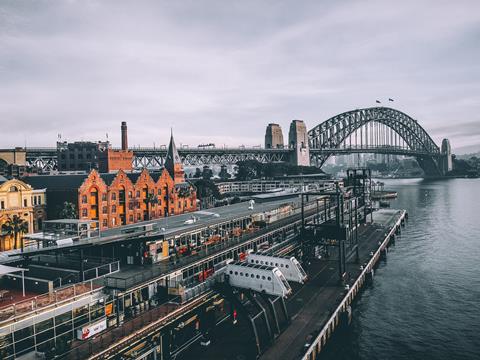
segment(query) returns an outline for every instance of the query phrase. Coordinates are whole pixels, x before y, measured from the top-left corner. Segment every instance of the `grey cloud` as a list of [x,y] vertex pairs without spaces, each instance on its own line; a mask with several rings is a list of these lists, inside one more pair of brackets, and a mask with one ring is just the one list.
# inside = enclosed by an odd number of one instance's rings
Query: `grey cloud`
[[116,142],[120,121],[128,121],[131,143],[146,145],[166,143],[171,126],[178,142],[191,145],[207,142],[231,145],[262,143],[265,125],[269,122],[279,122],[286,133],[290,119],[303,117],[309,128],[342,111],[374,105],[375,99],[395,98],[394,106],[416,118],[439,143],[444,136],[450,137],[454,148],[479,144],[480,140],[470,132],[457,129],[480,123],[480,83],[478,35],[480,31],[480,2],[406,1],[401,2],[359,1],[245,1],[237,2],[215,1],[11,1],[0,2],[0,147],[22,145],[25,134],[29,145],[53,146],[58,132],[68,139],[103,139],[107,131]]

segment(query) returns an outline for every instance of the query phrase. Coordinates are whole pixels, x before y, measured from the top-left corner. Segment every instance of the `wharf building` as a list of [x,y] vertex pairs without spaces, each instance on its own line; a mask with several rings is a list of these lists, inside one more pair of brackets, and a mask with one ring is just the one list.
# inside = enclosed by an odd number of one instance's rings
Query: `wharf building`
[[[35,189],[28,184],[17,179],[8,180],[0,175],[0,251],[5,251],[20,248],[22,239],[24,235],[40,231],[42,227],[42,223],[46,218],[46,193],[45,189]],[[14,227],[18,227],[15,232]],[[14,226],[10,228],[8,225]]]
[[[7,300],[0,302],[0,359],[10,360],[31,356],[37,353],[45,358],[84,359],[129,335],[141,330],[145,325],[168,319],[172,326],[158,330],[153,341],[158,341],[162,358],[170,358],[170,349],[181,346],[189,336],[232,313],[233,307],[217,295],[210,296],[208,290],[213,283],[213,273],[229,261],[244,258],[246,253],[262,246],[273,236],[270,232],[264,234],[256,224],[260,218],[242,203],[216,209],[216,213],[195,212],[196,222],[187,214],[154,220],[147,223],[106,230],[100,233],[83,235],[79,233],[76,239],[58,246],[64,229],[59,228],[58,237],[53,237],[55,244],[31,247],[17,258],[0,261],[10,273],[0,272],[0,286],[8,291]],[[299,199],[291,199],[288,206],[283,200],[255,206],[260,215],[271,214],[276,218],[299,214]],[[298,227],[299,219],[295,224],[288,222],[285,229],[278,229],[275,237],[293,235]],[[22,297],[22,277],[14,272],[19,270],[18,265],[27,270],[24,276],[25,293]],[[71,225],[66,220],[45,221],[45,225]],[[139,358],[133,354],[140,348],[132,347],[123,358]],[[151,231],[143,235],[144,228],[153,223]],[[169,257],[183,259],[177,263],[168,261]],[[261,236],[251,238],[254,231]],[[189,257],[195,253],[202,256]],[[182,170],[177,165],[177,174]]]
[[[76,210],[78,219],[98,221],[101,230],[177,214],[194,211],[197,209],[196,189],[192,184],[186,181],[182,163],[172,135],[164,168],[160,171],[152,172],[145,169],[140,172],[131,172],[121,169],[116,172],[102,173],[94,169],[85,174],[80,174],[37,176],[26,177],[24,181],[37,188],[45,188],[49,204],[47,211],[49,219],[57,219],[61,210],[66,202],[73,204]],[[115,156],[116,152],[107,150],[107,159],[111,160],[110,155]]]

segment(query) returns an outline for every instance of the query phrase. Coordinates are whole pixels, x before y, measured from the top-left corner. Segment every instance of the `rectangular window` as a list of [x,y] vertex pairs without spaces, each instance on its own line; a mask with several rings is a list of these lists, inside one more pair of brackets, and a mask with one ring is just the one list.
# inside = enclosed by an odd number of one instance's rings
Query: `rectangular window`
[[24,199],[24,207],[25,207],[29,206],[27,204],[27,199]]
[[102,195],[102,201],[107,201],[107,194],[105,193],[103,194]]
[[102,210],[103,214],[107,214],[108,213],[108,209],[105,205]]
[[106,227],[108,226],[107,218],[106,220],[105,218],[102,222],[103,226]]
[[140,191],[137,190],[136,193],[136,197],[139,198],[140,196]]
[[158,194],[160,197],[161,193],[161,189],[158,189],[157,195]]
[[3,201],[1,201],[0,206],[1,209],[5,209],[5,202]]
[[87,196],[86,195],[82,195],[82,204],[86,204],[87,202]]
[[132,191],[129,191],[128,193],[128,197],[131,198],[132,198]]
[[114,204],[112,207],[112,213],[116,213],[116,207]]
[[112,193],[111,196],[111,200],[115,201],[116,199],[116,193]]
[[85,208],[83,209],[82,210],[82,217],[87,217],[87,209]]

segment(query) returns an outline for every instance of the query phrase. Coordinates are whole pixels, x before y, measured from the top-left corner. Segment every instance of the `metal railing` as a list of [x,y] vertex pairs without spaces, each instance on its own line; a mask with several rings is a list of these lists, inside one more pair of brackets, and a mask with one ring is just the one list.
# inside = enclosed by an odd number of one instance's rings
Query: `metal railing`
[[91,280],[86,282],[71,285],[54,290],[53,292],[47,293],[26,299],[0,308],[0,327],[16,322],[28,316],[71,301],[75,300],[79,297],[83,297],[87,295],[91,295],[102,290],[104,286],[95,286]]

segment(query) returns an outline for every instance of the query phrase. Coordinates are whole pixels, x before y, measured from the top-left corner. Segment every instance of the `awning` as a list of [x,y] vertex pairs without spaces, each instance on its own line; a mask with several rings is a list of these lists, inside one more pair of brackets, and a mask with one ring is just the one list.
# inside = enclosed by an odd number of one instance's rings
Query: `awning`
[[4,265],[0,265],[0,276],[3,275],[20,271],[28,271],[28,269],[21,268],[8,266]]
[[25,277],[24,272],[29,270],[27,269],[21,268],[8,266],[4,265],[0,265],[0,276],[7,274],[16,272],[21,271],[22,273],[22,289],[23,297],[25,297]]

